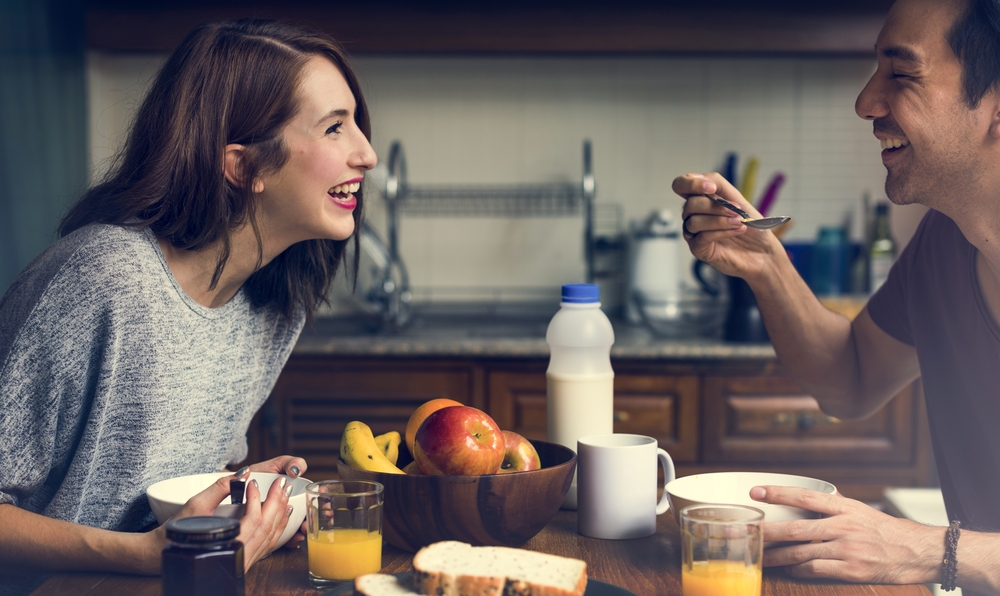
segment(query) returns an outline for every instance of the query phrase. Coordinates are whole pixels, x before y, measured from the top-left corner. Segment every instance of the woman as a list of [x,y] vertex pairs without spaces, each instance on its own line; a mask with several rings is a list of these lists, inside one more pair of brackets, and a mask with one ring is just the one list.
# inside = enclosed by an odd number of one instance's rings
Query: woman
[[[253,414],[265,401],[305,322],[322,302],[361,214],[360,181],[376,163],[365,106],[356,78],[338,45],[330,38],[287,25],[257,20],[204,25],[192,32],[166,62],[141,107],[124,150],[108,178],[85,194],[62,221],[60,238],[21,273],[0,304],[0,574],[7,593],[23,593],[39,583],[40,571],[78,569],[157,574],[166,540],[163,528],[137,534],[155,523],[143,492],[153,482],[180,475],[220,470],[247,457],[246,432]],[[240,525],[248,567],[274,549],[288,514],[287,495],[276,482],[260,506],[257,486],[247,487],[247,512]],[[229,475],[188,503],[179,516],[210,514],[227,493]],[[296,475],[307,470],[303,459],[286,455],[250,468]]]

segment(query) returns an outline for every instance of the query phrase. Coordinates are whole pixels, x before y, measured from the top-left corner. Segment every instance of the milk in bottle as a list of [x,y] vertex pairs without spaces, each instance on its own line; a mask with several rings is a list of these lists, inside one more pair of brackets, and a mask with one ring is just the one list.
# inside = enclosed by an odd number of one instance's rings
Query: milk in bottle
[[[577,439],[592,434],[608,434],[613,432],[613,372],[610,361],[610,350],[614,340],[614,333],[610,322],[600,308],[598,286],[591,284],[567,284],[562,287],[561,307],[549,324],[546,336],[550,349],[550,360],[547,372],[547,439],[577,451]],[[563,504],[563,508],[576,509],[577,486],[575,477]]]

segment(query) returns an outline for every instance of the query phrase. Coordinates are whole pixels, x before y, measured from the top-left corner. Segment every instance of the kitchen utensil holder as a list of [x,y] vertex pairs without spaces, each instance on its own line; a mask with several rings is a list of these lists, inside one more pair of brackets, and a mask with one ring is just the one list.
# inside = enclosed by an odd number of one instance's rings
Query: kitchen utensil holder
[[387,276],[384,286],[391,289],[390,295],[384,296],[388,311],[395,313],[389,322],[399,328],[408,317],[409,288],[388,277],[391,269],[404,270],[399,252],[398,235],[400,216],[425,217],[555,217],[584,216],[584,247],[588,282],[592,284],[594,277],[594,200],[596,187],[592,169],[591,141],[587,138],[583,143],[583,174],[580,184],[560,183],[512,185],[410,185],[407,180],[407,169],[405,155],[400,141],[394,141],[389,148],[388,174],[383,192],[387,211],[388,252],[391,266],[386,268]]

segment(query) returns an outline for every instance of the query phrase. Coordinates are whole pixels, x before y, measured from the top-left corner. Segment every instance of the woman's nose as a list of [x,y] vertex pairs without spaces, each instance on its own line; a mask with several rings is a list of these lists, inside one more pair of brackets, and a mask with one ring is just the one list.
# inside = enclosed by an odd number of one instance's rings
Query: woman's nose
[[352,153],[348,165],[355,168],[366,170],[371,170],[377,163],[377,156],[369,141],[363,135],[359,135],[359,140],[356,149]]

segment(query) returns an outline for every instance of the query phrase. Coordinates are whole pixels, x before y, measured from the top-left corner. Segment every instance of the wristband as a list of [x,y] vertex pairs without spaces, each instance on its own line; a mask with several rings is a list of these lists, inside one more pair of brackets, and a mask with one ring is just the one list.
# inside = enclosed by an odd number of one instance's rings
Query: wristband
[[952,591],[956,589],[957,573],[957,546],[960,535],[960,521],[952,520],[946,532],[945,541],[945,553],[943,561],[943,579],[941,586],[944,591]]

